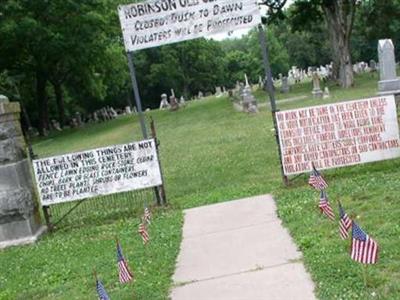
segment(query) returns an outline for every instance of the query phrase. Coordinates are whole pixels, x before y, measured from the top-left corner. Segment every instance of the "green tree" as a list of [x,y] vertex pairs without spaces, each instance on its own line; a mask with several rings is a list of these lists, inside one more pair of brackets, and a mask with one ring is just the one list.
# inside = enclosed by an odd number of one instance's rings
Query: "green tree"
[[369,0],[367,1],[361,1],[361,2],[357,11],[354,27],[354,32],[352,37],[353,53],[353,57],[357,60],[369,61],[371,59],[377,59],[377,45],[379,39],[391,38],[396,46],[396,57],[400,58],[400,1],[396,0]]
[[[78,89],[83,94],[93,94],[104,98],[105,83],[106,77],[108,80],[111,74],[105,74],[104,62],[111,59],[109,48],[118,47],[120,41],[114,38],[118,24],[113,1],[105,0],[94,1],[62,0],[47,1],[43,0],[32,1],[26,0],[6,0],[1,5],[0,33],[2,40],[0,47],[0,69],[7,69],[14,73],[22,74],[31,78],[35,87],[35,95],[38,114],[38,121],[39,129],[42,134],[49,126],[49,105],[50,93],[48,87],[50,83],[53,87],[60,121],[65,122],[64,89]],[[119,55],[124,55],[121,51]],[[116,55],[115,51],[111,54]]]
[[334,76],[338,81],[342,87],[348,87],[352,86],[354,82],[350,48],[350,43],[357,3],[357,0],[339,0],[335,1],[327,0],[298,0],[294,3],[293,16],[293,26],[298,28],[306,26],[324,17],[329,34],[332,51],[332,59],[334,63]]

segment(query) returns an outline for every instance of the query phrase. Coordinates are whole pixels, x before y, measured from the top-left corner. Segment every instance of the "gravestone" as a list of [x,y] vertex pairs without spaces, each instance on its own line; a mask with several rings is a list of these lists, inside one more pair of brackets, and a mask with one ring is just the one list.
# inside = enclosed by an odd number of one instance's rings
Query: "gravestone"
[[281,93],[288,93],[289,91],[289,86],[288,77],[284,76],[283,78],[282,76],[282,79],[281,83],[282,81],[281,88]]
[[185,107],[186,103],[184,96],[181,96],[180,98],[179,105],[183,107]]
[[129,114],[128,115],[132,114],[132,111],[130,106],[126,106],[125,109],[125,114]]
[[108,112],[111,118],[112,119],[118,118],[117,117],[118,115],[116,111],[113,107],[109,107]]
[[312,94],[314,97],[315,98],[321,98],[323,95],[323,93],[320,87],[320,79],[319,75],[317,71],[314,71],[313,74],[313,79],[312,77],[313,83],[313,87]]
[[0,97],[0,248],[4,248],[10,246],[31,243],[35,242],[45,229],[41,224],[32,181],[29,158],[27,153],[25,141],[22,132],[20,122],[20,106],[18,102],[10,102],[4,97]]
[[179,105],[174,95],[171,95],[170,98],[170,109],[171,111],[175,111],[179,109]]
[[323,95],[323,99],[327,99],[330,98],[330,92],[328,87],[325,87]]
[[396,72],[396,67],[393,42],[389,39],[385,39],[383,40],[379,40],[378,45],[379,68],[380,74],[380,80],[378,83],[378,95],[396,94],[400,93],[400,78],[397,77]]
[[202,99],[204,96],[204,95],[202,91],[199,91],[198,94],[198,99]]
[[161,100],[159,109],[162,110],[170,108],[170,105],[167,99],[167,95],[165,93],[161,95]]
[[370,66],[371,71],[376,71],[377,67],[376,61],[372,59],[371,59],[369,63],[369,68]]
[[257,113],[258,111],[257,101],[256,100],[254,96],[252,95],[250,86],[245,86],[243,90],[241,95],[242,101],[242,109],[244,112],[253,113]]
[[97,123],[98,121],[99,123],[99,119],[97,111],[96,110],[93,114],[93,121]]
[[51,122],[51,124],[54,130],[61,131],[62,131],[61,126],[60,128],[60,123],[56,120],[52,119]]
[[216,96],[218,97],[222,95],[222,91],[221,87],[217,86],[218,87],[215,87],[216,92],[215,95]]
[[263,89],[264,87],[264,81],[262,77],[263,76],[259,76],[259,78],[258,85],[259,89]]
[[248,79],[247,74],[243,75],[245,76],[245,87],[250,87],[250,85]]
[[76,111],[75,116],[77,127],[81,127],[83,124],[81,115],[78,111],[77,113]]

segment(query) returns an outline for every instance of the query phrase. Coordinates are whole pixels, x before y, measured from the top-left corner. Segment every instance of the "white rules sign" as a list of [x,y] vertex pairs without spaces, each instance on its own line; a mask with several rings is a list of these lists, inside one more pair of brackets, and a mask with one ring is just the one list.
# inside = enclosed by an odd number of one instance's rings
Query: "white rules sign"
[[123,34],[126,51],[133,51],[203,37],[214,34],[244,28],[251,28],[261,23],[261,17],[259,9],[255,0],[150,0],[150,1],[119,6],[119,17]]
[[285,175],[297,174],[310,171],[312,161],[318,169],[327,169],[395,158],[400,157],[400,144],[398,123],[394,95],[373,98],[305,108],[294,110],[283,111],[276,114],[279,131],[279,137],[282,156],[282,162]]
[[34,171],[41,202],[43,206],[103,195],[158,186],[162,184],[159,163],[154,139],[120,145],[117,145],[75,153],[35,160],[33,162]]

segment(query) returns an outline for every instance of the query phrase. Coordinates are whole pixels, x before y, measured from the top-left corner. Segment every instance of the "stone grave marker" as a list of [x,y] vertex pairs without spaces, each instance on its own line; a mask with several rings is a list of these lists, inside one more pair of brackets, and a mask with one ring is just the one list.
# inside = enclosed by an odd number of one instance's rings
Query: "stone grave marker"
[[174,95],[171,95],[170,98],[170,109],[171,111],[175,111],[179,109],[179,105]]
[[289,82],[288,77],[284,76],[283,78],[282,76],[282,80],[281,83],[282,81],[281,88],[281,93],[288,93],[289,91]]
[[323,93],[320,87],[320,79],[319,75],[317,71],[313,72],[313,78],[312,76],[313,83],[313,87],[312,94],[314,97],[315,98],[321,98],[323,95]]
[[323,99],[326,99],[330,98],[330,92],[328,87],[326,87],[324,88]]
[[161,96],[161,100],[159,109],[162,110],[171,108],[170,107],[170,105],[167,99],[167,94],[163,93]]
[[383,40],[379,40],[378,45],[379,66],[380,74],[380,80],[378,83],[378,94],[381,95],[392,94],[396,94],[400,93],[400,78],[397,77],[396,70],[396,65],[394,51],[394,46],[391,39],[385,39]]

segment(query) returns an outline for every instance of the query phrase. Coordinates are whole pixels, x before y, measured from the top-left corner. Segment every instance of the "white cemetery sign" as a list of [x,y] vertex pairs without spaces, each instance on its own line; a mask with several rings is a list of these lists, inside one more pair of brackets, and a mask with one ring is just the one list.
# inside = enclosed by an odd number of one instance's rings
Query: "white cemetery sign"
[[97,196],[147,188],[161,185],[162,183],[158,158],[154,139],[137,142],[133,142],[128,144],[117,145],[75,153],[35,160],[33,162],[35,176],[38,190],[42,205],[46,206],[59,203],[73,201]]
[[282,163],[285,176],[307,172],[311,170],[311,165],[313,161],[317,169],[327,169],[395,158],[400,157],[400,147],[399,130],[394,95],[379,97],[366,99],[278,112],[277,117],[280,145],[282,153]]
[[261,23],[261,17],[259,9],[255,0],[149,0],[149,1],[119,6],[119,17],[123,34],[126,51],[133,51],[203,37],[218,33],[253,27]]

